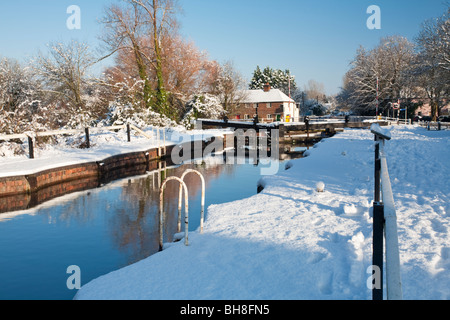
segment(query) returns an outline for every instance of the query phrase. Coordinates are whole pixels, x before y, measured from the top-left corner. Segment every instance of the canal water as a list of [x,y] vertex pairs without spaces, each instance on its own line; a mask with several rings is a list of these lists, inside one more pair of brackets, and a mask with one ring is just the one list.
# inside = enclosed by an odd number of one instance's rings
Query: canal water
[[[203,160],[192,161],[181,166],[167,167],[166,163],[160,163],[158,170],[139,176],[127,178],[113,182],[99,188],[78,192],[55,199],[28,210],[0,214],[0,300],[68,300],[74,297],[76,290],[68,290],[67,281],[72,273],[68,273],[68,267],[74,265],[80,268],[82,285],[98,277],[146,258],[158,252],[159,228],[159,183],[169,176],[181,176],[186,169],[196,169],[204,175],[206,182],[206,208],[212,204],[220,204],[245,198],[257,194],[257,183],[261,176],[261,166],[246,158],[245,164],[223,164],[219,156]],[[178,183],[167,183],[165,198],[166,223],[164,229],[164,242],[170,242],[177,231],[178,201]],[[190,232],[199,228],[201,205],[201,181],[197,175],[191,174],[185,178],[189,191],[189,202]],[[282,155],[280,159],[299,158],[306,146],[297,146],[292,153]],[[285,160],[279,160],[280,171],[285,169]]]

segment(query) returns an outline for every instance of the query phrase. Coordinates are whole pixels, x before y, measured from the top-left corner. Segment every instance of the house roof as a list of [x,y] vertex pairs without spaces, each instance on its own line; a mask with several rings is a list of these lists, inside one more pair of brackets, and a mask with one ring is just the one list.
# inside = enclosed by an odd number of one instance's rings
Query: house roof
[[279,89],[271,89],[267,92],[261,89],[257,90],[244,90],[243,95],[244,97],[241,102],[244,103],[262,103],[285,102],[290,102],[295,103],[294,99],[291,99]]

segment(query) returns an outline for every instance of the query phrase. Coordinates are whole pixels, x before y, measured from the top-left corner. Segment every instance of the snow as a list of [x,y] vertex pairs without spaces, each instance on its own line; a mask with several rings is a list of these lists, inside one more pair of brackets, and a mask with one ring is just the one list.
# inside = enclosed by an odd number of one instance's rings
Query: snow
[[[324,141],[316,148],[309,150],[309,157],[289,162],[289,169],[274,176],[265,177],[258,183],[266,188],[261,193],[250,198],[221,205],[210,205],[207,210],[204,234],[189,232],[190,245],[186,247],[183,242],[166,244],[164,251],[132,265],[103,276],[84,285],[78,292],[75,299],[223,300],[286,300],[371,299],[371,293],[366,284],[371,274],[366,272],[372,263],[372,218],[374,149],[373,134],[368,130],[347,130]],[[390,128],[392,140],[385,143],[397,214],[404,299],[450,299],[450,248],[449,239],[450,219],[448,159],[450,155],[450,131],[428,131],[418,127],[395,126]],[[322,193],[315,190],[318,182],[326,186]]]
[[390,131],[385,129],[381,128],[379,124],[376,123],[371,125],[371,132],[384,139],[389,140],[391,139],[391,136]]
[[242,93],[243,97],[242,103],[261,103],[268,102],[266,103],[273,102],[288,102],[295,103],[294,99],[291,99],[279,89],[271,89],[270,91],[266,92],[260,89],[254,90],[244,90]]

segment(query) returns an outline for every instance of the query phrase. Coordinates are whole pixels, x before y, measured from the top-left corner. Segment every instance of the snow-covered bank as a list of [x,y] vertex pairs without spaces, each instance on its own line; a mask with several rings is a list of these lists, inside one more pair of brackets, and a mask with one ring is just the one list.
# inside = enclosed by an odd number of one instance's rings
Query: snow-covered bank
[[[371,299],[371,293],[366,284],[369,275],[366,270],[371,264],[372,220],[370,210],[373,194],[373,136],[369,130],[348,130],[332,138],[325,140],[309,152],[308,158],[291,161],[289,170],[264,178],[265,191],[250,198],[226,204],[209,206],[204,234],[190,233],[190,247],[185,247],[183,243],[169,244],[164,251],[135,264],[99,278],[83,286],[75,299],[226,299]],[[450,246],[448,241],[450,228],[449,179],[448,161],[450,154],[450,131],[430,132],[420,127],[392,127],[392,141],[387,142],[386,149],[394,196],[397,210],[404,299],[450,299]],[[318,182],[323,182],[324,192],[316,192]]]
[[[116,132],[101,132],[90,135],[91,145],[91,149],[80,149],[68,144],[66,140],[62,139],[56,144],[49,144],[38,147],[35,151],[36,159],[29,159],[27,155],[14,155],[11,149],[11,145],[7,143],[0,144],[0,153],[7,156],[0,156],[0,178],[5,177],[27,175],[33,174],[41,171],[78,164],[100,161],[112,156],[134,152],[140,152],[166,145],[172,145],[178,143],[184,139],[190,139],[197,140],[206,139],[213,136],[222,136],[224,131],[217,130],[197,131],[176,130],[164,128],[160,130],[159,140],[157,140],[156,128],[146,130],[147,134],[154,138],[149,139],[140,135],[132,135],[131,142],[127,142],[127,133],[123,130]],[[70,140],[80,140],[84,139],[84,135],[78,135],[70,137]],[[165,138],[163,135],[163,130],[165,130]]]

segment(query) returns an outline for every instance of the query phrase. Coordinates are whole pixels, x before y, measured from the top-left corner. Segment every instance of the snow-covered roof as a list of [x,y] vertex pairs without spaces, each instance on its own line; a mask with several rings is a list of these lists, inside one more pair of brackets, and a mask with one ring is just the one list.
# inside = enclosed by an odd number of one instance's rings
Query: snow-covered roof
[[285,102],[290,102],[295,103],[294,99],[291,99],[279,89],[272,89],[267,92],[261,89],[257,90],[244,90],[243,93],[244,99],[240,102],[245,103],[262,103]]

